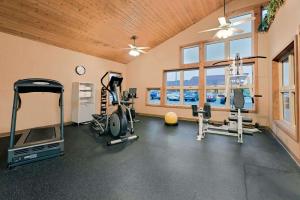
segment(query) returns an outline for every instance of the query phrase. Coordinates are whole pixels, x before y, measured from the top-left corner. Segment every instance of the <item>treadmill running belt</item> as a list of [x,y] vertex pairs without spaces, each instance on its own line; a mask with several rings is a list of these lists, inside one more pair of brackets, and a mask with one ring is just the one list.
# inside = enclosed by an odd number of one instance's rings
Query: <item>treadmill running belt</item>
[[44,140],[53,139],[56,137],[55,128],[53,127],[49,128],[40,128],[32,129],[29,134],[27,138],[26,139],[25,143],[28,143],[40,141]]

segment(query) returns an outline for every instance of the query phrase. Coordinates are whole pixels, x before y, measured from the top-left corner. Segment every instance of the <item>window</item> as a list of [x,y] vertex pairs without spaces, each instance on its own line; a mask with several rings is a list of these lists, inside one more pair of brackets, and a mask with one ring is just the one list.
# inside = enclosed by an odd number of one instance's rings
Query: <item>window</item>
[[191,47],[186,47],[182,48],[182,54],[183,64],[192,64],[199,63],[199,46],[189,46]]
[[206,98],[206,102],[210,103],[212,107],[224,107],[226,102],[225,101],[225,68],[223,67],[215,67],[213,68],[206,68],[206,93],[205,91]]
[[[199,84],[199,71],[198,69],[196,70],[187,70],[183,71],[184,81],[183,86],[184,84],[184,98],[183,100],[185,105],[191,105],[195,104],[198,105],[199,103],[199,94],[198,90]],[[188,86],[190,87],[187,87]]]
[[261,20],[264,20],[268,13],[268,11],[267,7],[262,7],[261,12]]
[[[247,109],[253,109],[252,96],[252,92],[254,88],[253,83],[253,64],[246,64],[242,66],[241,74],[247,75],[243,77],[239,77],[239,80],[234,79],[230,78],[225,78],[230,75],[225,72],[226,67],[209,67],[205,69],[206,74],[205,77],[206,77],[205,86],[206,102],[210,103],[212,107],[229,107],[229,102],[227,105],[225,97],[233,96],[233,92],[226,94],[226,86],[225,81],[226,79],[231,81],[230,85],[228,89],[233,89],[237,87],[242,88],[244,96],[245,101],[244,108]],[[232,106],[232,100],[230,100],[231,104]]]
[[184,75],[184,86],[196,86],[196,88],[199,84],[199,71],[198,69],[196,70],[187,70],[183,71]]
[[294,113],[295,105],[295,93],[294,62],[294,55],[293,51],[290,51],[281,61],[280,73],[281,75],[280,87],[281,99],[281,116],[282,120],[284,120],[292,124],[295,124],[295,111]]
[[205,60],[208,61],[214,61],[223,60],[230,57],[231,58],[235,58],[238,53],[240,57],[248,57],[253,55],[253,46],[252,42],[253,38],[252,32],[253,34],[253,21],[251,19],[253,15],[252,13],[247,13],[242,15],[230,18],[230,22],[234,23],[243,20],[247,20],[249,18],[248,22],[235,26],[234,27],[243,31],[244,32],[234,34],[231,37],[224,39],[219,40],[212,42],[207,43],[203,46],[205,46]]
[[248,19],[251,19],[252,18],[252,14],[250,13],[246,13],[248,14],[245,14],[238,16],[230,18],[229,21],[232,23],[238,22],[243,20],[249,20],[249,21],[245,23],[239,24],[241,25],[234,26],[234,28],[236,28],[244,31],[242,32],[244,33],[235,33],[235,35],[240,34],[248,33],[252,32],[252,21]]
[[236,54],[239,54],[240,57],[247,57],[252,56],[252,39],[250,38],[242,38],[244,39],[231,40],[230,43],[230,56],[231,58],[235,58]]
[[170,105],[198,105],[199,103],[199,70],[197,69],[189,69],[185,70],[169,71],[165,72],[166,83],[166,87],[165,104]]
[[161,95],[160,94],[160,89],[158,88],[148,88],[147,91],[147,104],[152,105],[160,105],[160,101],[161,103],[160,99]]
[[217,43],[210,43],[205,45],[206,58],[206,62],[207,61],[221,60],[225,59],[225,46],[224,42],[219,42]]
[[172,72],[168,72],[166,73],[166,77],[167,83],[166,81],[166,86],[179,86],[180,84],[180,72],[178,71],[173,71]]
[[180,99],[180,90],[178,89],[167,89],[166,92],[166,101],[168,105],[179,105],[181,100]]
[[[237,87],[242,89],[243,90],[244,100],[245,101],[244,105],[244,109],[246,109],[250,110],[254,108],[253,105],[254,107],[252,100],[253,94],[252,94],[254,90],[253,79],[254,75],[253,64],[244,64],[241,69],[240,73],[246,76],[241,76],[235,79],[231,79],[231,87],[232,89],[237,88]],[[231,104],[233,107],[233,101],[231,98]],[[232,92],[231,97],[233,97],[233,91],[230,92]]]

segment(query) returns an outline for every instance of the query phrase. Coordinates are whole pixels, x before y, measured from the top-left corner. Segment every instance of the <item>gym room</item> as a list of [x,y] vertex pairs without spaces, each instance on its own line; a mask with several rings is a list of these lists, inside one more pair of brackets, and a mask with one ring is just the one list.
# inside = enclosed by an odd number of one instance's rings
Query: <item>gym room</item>
[[0,0],[0,200],[60,200],[64,199],[81,200],[283,200],[300,200],[300,104],[300,0],[48,0]]

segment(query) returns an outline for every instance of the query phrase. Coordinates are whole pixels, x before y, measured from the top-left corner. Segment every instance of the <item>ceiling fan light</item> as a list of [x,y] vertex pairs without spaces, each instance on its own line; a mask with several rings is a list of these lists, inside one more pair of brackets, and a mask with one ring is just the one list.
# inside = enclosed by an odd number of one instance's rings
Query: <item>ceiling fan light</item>
[[230,27],[227,31],[228,38],[229,37],[233,35],[233,31]]
[[227,30],[224,29],[217,32],[217,37],[220,39],[225,39],[233,35],[233,31],[229,29]]
[[227,31],[225,30],[221,30],[217,32],[217,37],[220,39],[224,39],[228,37],[227,35]]
[[136,57],[140,55],[140,52],[139,51],[135,49],[131,49],[129,52],[129,55],[132,56]]

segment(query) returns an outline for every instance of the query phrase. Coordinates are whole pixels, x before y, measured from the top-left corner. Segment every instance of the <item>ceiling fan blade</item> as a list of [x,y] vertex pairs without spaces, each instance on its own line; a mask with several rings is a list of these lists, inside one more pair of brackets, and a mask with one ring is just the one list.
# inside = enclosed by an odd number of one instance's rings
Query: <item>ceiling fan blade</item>
[[221,26],[223,26],[227,25],[227,22],[225,17],[219,17],[218,20]]
[[208,32],[212,31],[221,30],[223,28],[218,27],[216,28],[215,28],[204,30],[197,33],[200,33]]
[[131,44],[129,44],[127,45],[131,48],[135,48],[135,46]]
[[213,39],[219,39],[218,34],[219,30],[218,33],[217,31],[213,37]]
[[250,17],[252,18],[247,18],[239,21],[233,22],[232,21],[231,26],[237,26],[248,22],[253,21],[257,18],[253,17]]
[[137,49],[141,50],[145,49],[149,49],[151,47],[137,47]]
[[236,28],[231,27],[230,30],[235,33],[244,33],[244,30]]
[[148,53],[140,49],[137,49],[137,51],[141,52],[141,53],[145,54]]

